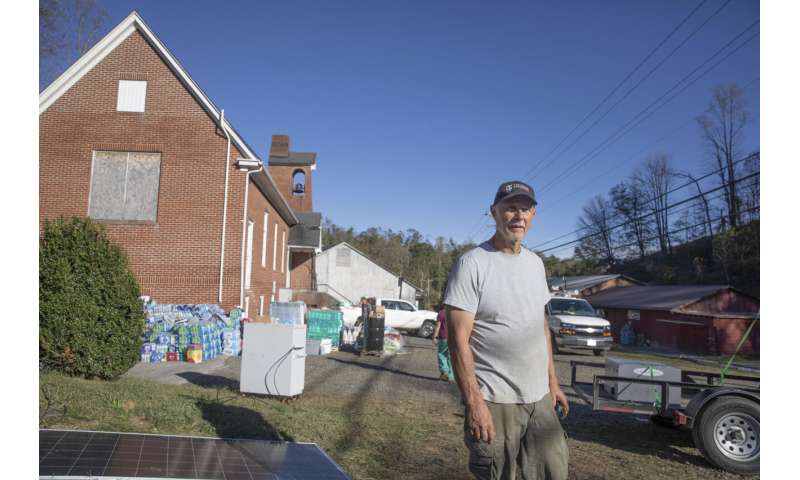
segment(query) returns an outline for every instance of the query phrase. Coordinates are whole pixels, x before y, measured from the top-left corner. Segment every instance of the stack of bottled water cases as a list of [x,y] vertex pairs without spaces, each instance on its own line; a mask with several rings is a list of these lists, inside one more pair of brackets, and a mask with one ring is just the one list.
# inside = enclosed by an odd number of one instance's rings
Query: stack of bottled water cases
[[[240,325],[241,313],[235,308],[229,317],[218,305],[204,304],[165,304],[147,303],[145,307],[145,318],[146,324],[141,351],[141,362],[155,362],[166,361],[168,353],[174,353],[173,357],[181,361],[186,361],[186,350],[190,347],[202,349],[204,360],[209,360],[221,354],[228,355],[238,355],[240,351]],[[226,332],[236,331],[236,335],[228,333],[229,341],[226,349]]]
[[301,325],[305,324],[306,306],[305,302],[272,302],[270,305],[270,316],[272,323],[286,325]]
[[228,356],[238,356],[241,351],[241,334],[239,328],[226,328],[222,330],[222,354]]
[[332,346],[338,348],[343,335],[343,312],[334,310],[310,309],[307,315],[307,338],[312,339],[330,339]]

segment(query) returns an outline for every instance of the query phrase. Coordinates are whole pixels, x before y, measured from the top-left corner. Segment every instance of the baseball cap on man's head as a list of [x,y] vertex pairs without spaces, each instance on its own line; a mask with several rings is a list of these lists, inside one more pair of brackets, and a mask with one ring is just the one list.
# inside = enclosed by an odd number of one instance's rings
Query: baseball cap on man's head
[[506,199],[519,196],[531,199],[533,207],[537,205],[533,188],[521,181],[508,181],[500,185],[494,198],[493,206]]

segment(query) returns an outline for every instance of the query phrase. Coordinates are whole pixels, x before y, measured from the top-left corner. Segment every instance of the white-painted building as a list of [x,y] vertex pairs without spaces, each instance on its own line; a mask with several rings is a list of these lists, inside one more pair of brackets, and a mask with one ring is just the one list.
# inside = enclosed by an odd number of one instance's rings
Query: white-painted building
[[314,256],[317,290],[328,294],[340,300],[357,304],[361,297],[401,298],[417,305],[424,291],[403,279],[402,284],[398,275],[382,267],[373,261],[369,257],[352,246],[345,242],[341,242]]

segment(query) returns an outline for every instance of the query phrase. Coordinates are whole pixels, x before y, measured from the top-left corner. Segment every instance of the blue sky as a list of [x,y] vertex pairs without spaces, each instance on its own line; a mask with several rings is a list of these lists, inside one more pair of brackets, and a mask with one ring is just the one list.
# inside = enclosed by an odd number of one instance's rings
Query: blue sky
[[[338,224],[360,230],[372,226],[401,230],[415,228],[431,239],[439,236],[480,241],[491,234],[485,214],[499,182],[524,178],[538,191],[539,207],[526,243],[535,245],[575,229],[581,207],[595,194],[604,194],[649,154],[661,152],[671,155],[675,167],[698,174],[712,170],[693,119],[707,107],[714,84],[733,82],[745,87],[753,121],[746,130],[743,151],[759,149],[759,37],[750,42],[644,122],[578,170],[546,189],[550,182],[589,153],[632,118],[759,17],[758,1],[732,0],[682,48],[570,149],[548,157],[548,168],[524,176],[702,0],[519,2],[457,1],[263,1],[101,1],[110,14],[108,30],[135,8],[259,155],[265,158],[272,133],[290,134],[292,151],[317,151],[318,169],[314,175],[314,208]],[[601,114],[726,1],[708,0],[601,110]],[[568,144],[598,117],[597,113],[563,145]],[[759,30],[756,25],[740,41]]]

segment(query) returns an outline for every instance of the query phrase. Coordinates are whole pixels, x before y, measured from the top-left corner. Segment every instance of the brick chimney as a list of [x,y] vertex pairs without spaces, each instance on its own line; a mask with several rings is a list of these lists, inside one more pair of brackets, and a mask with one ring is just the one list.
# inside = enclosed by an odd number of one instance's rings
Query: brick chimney
[[289,136],[282,134],[276,134],[272,136],[272,141],[269,154],[270,156],[279,157],[289,157]]

